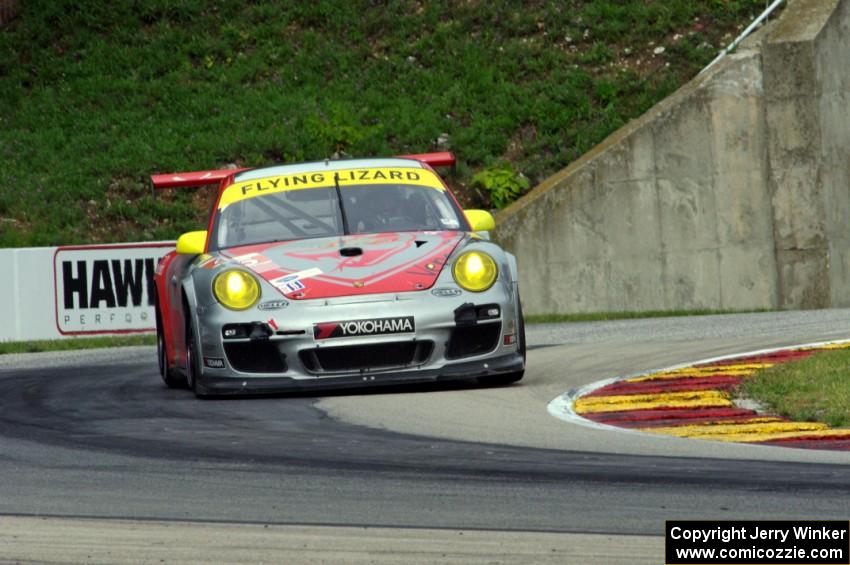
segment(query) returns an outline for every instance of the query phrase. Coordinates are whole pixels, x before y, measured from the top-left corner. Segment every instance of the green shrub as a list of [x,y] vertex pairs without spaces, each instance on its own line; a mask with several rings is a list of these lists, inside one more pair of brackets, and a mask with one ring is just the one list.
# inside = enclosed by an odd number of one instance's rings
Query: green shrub
[[515,171],[507,162],[486,168],[475,174],[472,179],[472,187],[485,189],[493,205],[497,208],[502,209],[516,199],[523,191],[528,189],[530,185],[529,180],[522,173]]

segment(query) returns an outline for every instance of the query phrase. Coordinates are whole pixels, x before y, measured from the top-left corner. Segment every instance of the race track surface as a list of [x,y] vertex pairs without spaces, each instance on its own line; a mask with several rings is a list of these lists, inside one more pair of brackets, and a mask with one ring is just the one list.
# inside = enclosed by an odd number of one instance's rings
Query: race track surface
[[[413,536],[408,560],[466,559],[546,561],[521,552],[540,545],[526,536],[570,535],[550,537],[552,559],[563,559],[571,549],[605,557],[604,562],[659,562],[659,538],[665,519],[847,518],[850,505],[850,454],[724,444],[604,431],[565,423],[547,414],[547,402],[571,388],[607,378],[717,355],[811,341],[847,338],[850,328],[848,310],[529,326],[529,370],[520,385],[491,389],[465,384],[340,393],[320,399],[306,395],[199,402],[187,392],[167,390],[158,379],[153,348],[0,358],[0,540],[33,516],[104,519],[119,529],[133,519],[154,538],[167,530],[201,528],[205,533],[175,539],[201,542],[222,524],[240,524],[231,535],[255,535],[248,526],[271,526],[281,536],[336,540],[340,548],[335,561],[359,562],[394,545],[392,540]],[[52,558],[47,543],[26,544],[2,558]],[[84,531],[90,520],[40,522],[53,533]],[[466,531],[469,544],[446,544],[460,532]],[[514,540],[500,549],[484,543],[488,540]],[[306,560],[316,556],[307,550],[286,555]],[[403,562],[404,548],[396,544],[395,555]],[[369,527],[353,536],[349,527]]]

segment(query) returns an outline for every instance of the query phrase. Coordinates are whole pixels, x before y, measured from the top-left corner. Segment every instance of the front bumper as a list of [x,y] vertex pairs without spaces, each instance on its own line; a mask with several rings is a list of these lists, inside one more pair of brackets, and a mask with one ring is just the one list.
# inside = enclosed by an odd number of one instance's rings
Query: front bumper
[[524,367],[524,360],[520,354],[515,353],[495,358],[450,364],[438,369],[409,370],[396,372],[384,372],[373,374],[339,376],[310,379],[298,379],[282,376],[267,376],[260,378],[240,378],[205,375],[199,383],[198,393],[210,395],[243,395],[312,390],[326,390],[356,388],[367,386],[383,386],[405,384],[428,383],[466,379],[506,374],[521,371]]
[[[500,284],[483,293],[467,293],[449,298],[436,296],[428,291],[363,297],[295,302],[272,315],[259,311],[233,312],[216,305],[199,308],[196,322],[203,366],[198,382],[199,394],[244,394],[329,389],[466,379],[517,372],[524,368],[524,360],[518,351],[516,336],[519,326],[513,287]],[[337,321],[385,318],[395,316],[413,317],[416,331],[406,334],[316,339],[313,325]],[[230,339],[223,337],[224,328],[237,324],[265,325],[271,316],[278,329],[269,336],[250,339]],[[471,305],[498,305],[498,317],[471,321],[459,319],[458,313]],[[362,361],[364,351],[370,360],[358,366],[329,366],[327,359],[345,356],[357,349]],[[457,349],[458,335],[466,338],[486,333],[489,345],[474,344],[459,356]],[[240,360],[234,357],[235,344],[242,344],[248,353]],[[407,359],[401,353],[402,349],[412,352]]]

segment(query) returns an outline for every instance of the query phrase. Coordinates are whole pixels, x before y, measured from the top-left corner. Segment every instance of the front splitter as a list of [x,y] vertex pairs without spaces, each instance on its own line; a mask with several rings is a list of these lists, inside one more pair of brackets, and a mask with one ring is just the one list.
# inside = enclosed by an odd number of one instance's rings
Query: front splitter
[[247,375],[243,378],[237,377],[218,377],[205,375],[202,381],[198,383],[200,395],[257,395],[288,392],[351,389],[366,387],[439,382],[470,379],[501,375],[521,371],[524,366],[524,360],[518,353],[496,357],[446,365],[438,369],[419,369],[394,372],[390,371],[352,375],[330,376],[318,376],[314,378],[299,379],[283,376],[265,376]]

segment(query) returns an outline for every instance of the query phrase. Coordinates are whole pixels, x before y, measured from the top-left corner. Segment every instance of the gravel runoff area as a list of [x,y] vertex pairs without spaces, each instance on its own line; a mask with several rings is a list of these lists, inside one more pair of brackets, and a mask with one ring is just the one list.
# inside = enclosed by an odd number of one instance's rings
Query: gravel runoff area
[[[661,341],[685,341],[716,338],[758,337],[776,335],[776,327],[781,327],[787,335],[804,334],[816,330],[820,332],[834,332],[837,338],[850,336],[850,309],[826,309],[822,310],[771,312],[760,313],[615,320],[605,321],[530,324],[526,328],[528,343],[530,347],[554,345],[615,342],[626,343]],[[0,355],[0,369],[23,369],[62,366],[72,367],[91,364],[155,363],[155,355],[153,346],[134,346],[130,347]]]

